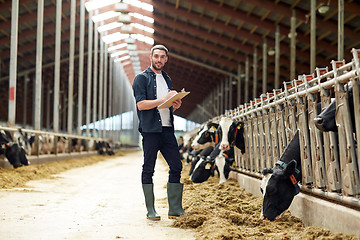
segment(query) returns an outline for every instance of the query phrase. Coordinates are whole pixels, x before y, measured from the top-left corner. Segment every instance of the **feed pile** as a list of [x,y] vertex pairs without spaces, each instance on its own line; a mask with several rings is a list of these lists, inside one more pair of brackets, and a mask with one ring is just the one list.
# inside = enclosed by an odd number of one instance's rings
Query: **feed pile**
[[206,182],[198,184],[194,184],[187,175],[188,171],[188,166],[184,166],[182,181],[184,184],[183,207],[187,213],[173,222],[173,226],[186,229],[194,229],[198,232],[197,239],[221,239],[225,240],[238,239],[359,239],[359,236],[341,234],[332,232],[321,228],[310,226],[305,226],[299,218],[292,216],[288,210],[278,220],[271,222],[260,219],[262,203],[262,198],[254,196],[246,192],[238,186],[237,182],[231,179],[221,185],[218,184],[219,180],[218,177],[211,177]]

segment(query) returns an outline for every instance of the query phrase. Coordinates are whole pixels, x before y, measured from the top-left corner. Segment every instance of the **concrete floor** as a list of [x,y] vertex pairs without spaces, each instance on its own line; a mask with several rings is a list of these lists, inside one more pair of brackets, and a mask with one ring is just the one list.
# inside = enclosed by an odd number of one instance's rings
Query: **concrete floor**
[[195,232],[171,227],[173,221],[167,218],[166,186],[168,171],[166,163],[158,158],[154,180],[157,212],[163,217],[161,221],[154,222],[146,219],[146,210],[140,180],[142,160],[142,152],[138,151],[89,166],[70,170],[59,174],[59,178],[34,181],[28,183],[29,188],[21,189],[0,190],[0,240],[17,239],[51,240],[64,239],[88,240],[97,239],[101,240],[114,239],[194,239]]

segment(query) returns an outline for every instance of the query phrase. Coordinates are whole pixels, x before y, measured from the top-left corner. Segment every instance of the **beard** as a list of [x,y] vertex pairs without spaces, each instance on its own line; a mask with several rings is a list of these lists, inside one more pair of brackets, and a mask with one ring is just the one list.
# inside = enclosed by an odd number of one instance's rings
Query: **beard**
[[163,66],[161,62],[159,62],[160,66],[161,67],[157,67],[155,62],[153,60],[152,62],[152,66],[155,70],[160,71],[163,69]]

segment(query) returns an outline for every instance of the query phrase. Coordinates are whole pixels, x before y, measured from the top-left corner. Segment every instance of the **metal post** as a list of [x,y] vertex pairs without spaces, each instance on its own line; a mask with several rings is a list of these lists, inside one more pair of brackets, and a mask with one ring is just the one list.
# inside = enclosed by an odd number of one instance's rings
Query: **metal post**
[[[97,100],[98,102],[97,95],[98,97],[97,90],[97,85],[98,65],[98,32],[97,27],[98,29],[98,23],[95,22],[94,25],[94,59],[93,78],[93,136],[96,136],[96,130],[95,126],[97,111]],[[96,10],[95,15],[99,14],[98,13],[98,10]]]
[[46,105],[46,129],[50,131],[50,110],[51,96],[51,92],[52,92],[50,88],[50,84],[48,81],[47,86],[47,91],[46,95],[47,97],[46,102],[47,100]]
[[92,61],[93,33],[93,32],[92,11],[89,11],[88,22],[88,45],[87,74],[87,88],[86,107],[86,135],[90,137],[90,111],[91,111],[90,107],[91,103],[91,97],[92,77]]
[[311,0],[311,29],[310,27],[311,32],[310,36],[311,40],[310,49],[310,73],[314,71],[316,66],[316,0]]
[[229,109],[232,109],[232,91],[233,93],[232,88],[233,84],[232,83],[232,76],[229,76]]
[[254,50],[253,61],[253,98],[254,100],[257,96],[257,68],[258,70],[257,65],[257,49],[255,46]]
[[24,77],[24,88],[23,105],[23,125],[25,128],[27,121],[27,100],[28,88],[28,84],[29,78],[27,74]]
[[225,110],[229,109],[228,98],[229,89],[228,88],[228,80],[227,78],[223,80],[223,91],[224,95],[223,96],[224,110],[227,111]]
[[[98,114],[99,124],[99,136],[102,137],[103,137],[104,132],[103,125],[104,127],[103,110],[103,94],[104,68],[104,44],[103,39],[102,41],[104,35],[102,31],[100,34],[100,53],[99,57],[100,61],[99,72],[99,101],[98,99],[99,105],[99,110]],[[103,23],[103,21],[101,24],[102,27]]]
[[[290,52],[290,80],[295,79],[296,59],[296,10],[294,9],[292,10],[291,25],[291,29]],[[314,70],[315,69],[311,70],[314,71]]]
[[263,49],[263,61],[262,78],[262,93],[266,93],[267,91],[267,42],[266,38],[264,38]]
[[245,65],[245,90],[244,88],[245,94],[245,102],[248,102],[249,100],[249,58],[250,57],[246,56]]
[[84,62],[84,47],[85,27],[85,5],[84,0],[80,0],[80,33],[79,54],[79,63],[78,84],[78,103],[77,124],[77,134],[81,136],[81,130],[83,111],[83,78],[84,66],[83,68]]
[[108,53],[106,44],[104,41],[104,92],[103,109],[104,127],[104,132],[106,135],[106,127],[107,109],[107,98],[108,82],[108,78],[107,80],[108,74]]
[[74,63],[75,41],[75,35],[76,5],[76,0],[71,0],[71,6],[70,13],[71,11],[70,22],[70,36],[69,57],[69,67],[68,88],[68,109],[67,124],[67,130],[68,134],[72,134],[73,120],[73,95],[74,73]]
[[59,105],[60,83],[60,69],[61,47],[61,28],[62,0],[57,0],[56,3],[56,20],[55,41],[55,54],[54,75],[54,96],[53,117],[53,129],[56,134],[59,130]]
[[42,104],[41,103],[42,75],[42,67],[43,33],[43,28],[44,6],[44,0],[38,0],[37,22],[37,27],[36,48],[36,69],[35,90],[35,102],[34,106],[35,108],[34,113],[35,111],[34,120],[35,120],[34,125],[34,129],[36,130],[40,130],[41,108]]
[[[36,49],[36,73],[35,86],[34,117],[34,130],[40,130],[41,126],[41,110],[42,90],[41,92],[42,86],[42,64],[43,42],[43,29],[44,7],[44,0],[38,0],[37,23]],[[39,138],[37,133],[35,136],[35,154],[39,154]]]
[[241,70],[241,65],[239,64],[238,63],[237,79],[237,105],[239,106],[241,103],[241,73],[242,75]]
[[344,58],[344,0],[338,0],[338,61],[342,61]]
[[12,0],[11,22],[11,26],[10,57],[9,80],[9,91],[8,114],[8,121],[11,127],[15,125],[16,115],[16,93],[17,71],[17,63],[18,41],[18,26],[19,4],[19,0]]
[[275,88],[277,89],[279,88],[279,84],[280,62],[280,36],[279,27],[277,24],[276,28],[275,39]]
[[113,85],[113,60],[114,59],[110,58],[109,65],[109,85],[108,90],[109,88],[109,93],[108,112],[108,116],[112,117],[111,120],[111,130],[115,130],[113,128],[114,119],[113,118],[113,102],[112,97],[113,97],[112,93]]
[[224,106],[224,80],[222,80],[220,86],[220,114],[224,114],[225,111],[223,110],[225,109]]

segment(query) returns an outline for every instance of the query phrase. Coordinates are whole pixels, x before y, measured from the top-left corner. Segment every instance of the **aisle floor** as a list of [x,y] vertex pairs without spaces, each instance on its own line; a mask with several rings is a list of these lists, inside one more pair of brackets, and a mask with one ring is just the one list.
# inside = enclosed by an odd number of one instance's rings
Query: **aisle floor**
[[57,178],[33,181],[28,182],[28,188],[4,190],[0,190],[0,239],[9,240],[25,239],[30,240],[84,239],[88,240],[97,239],[101,240],[114,239],[184,239],[189,240],[194,238],[196,232],[171,227],[173,220],[167,218],[168,207],[166,197],[166,185],[168,173],[168,167],[162,159],[158,159],[154,179],[157,212],[163,217],[161,221],[154,222],[146,219],[146,211],[140,179],[142,160],[142,151],[136,151],[123,156],[111,159],[89,166],[73,169],[59,174]]

